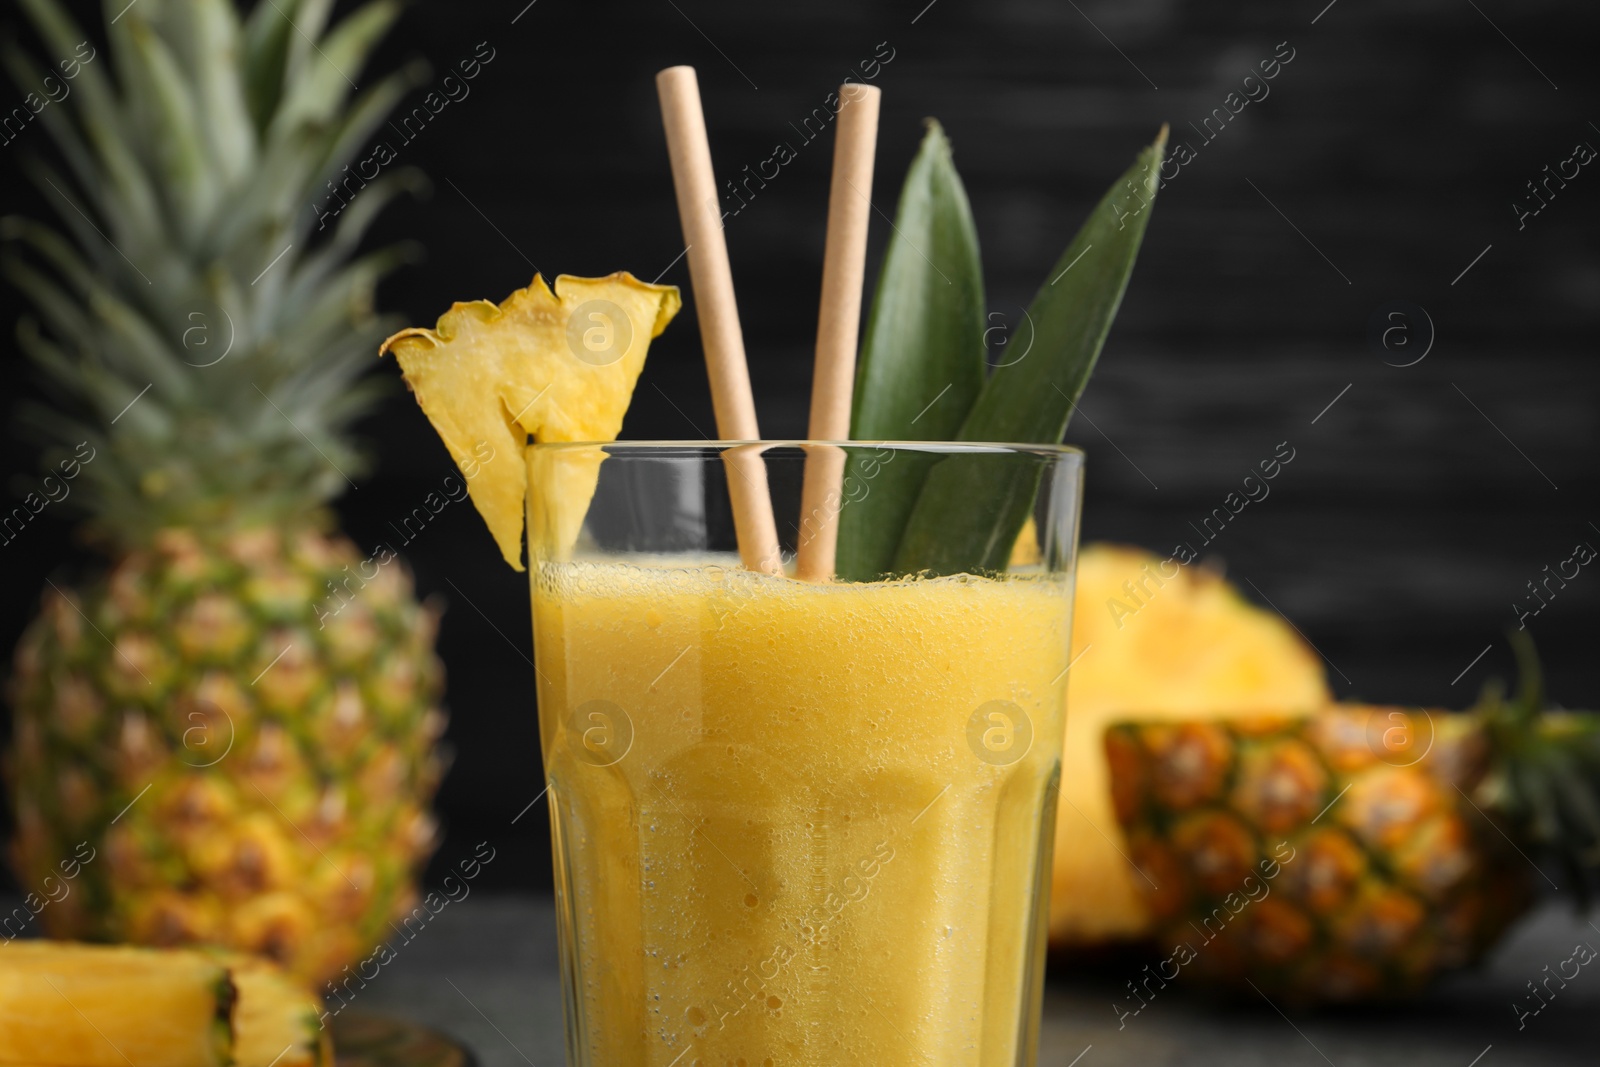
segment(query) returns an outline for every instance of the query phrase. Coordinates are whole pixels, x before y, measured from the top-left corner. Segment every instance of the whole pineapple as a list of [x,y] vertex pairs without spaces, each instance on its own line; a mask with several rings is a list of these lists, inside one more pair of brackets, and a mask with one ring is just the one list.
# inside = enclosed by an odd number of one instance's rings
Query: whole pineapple
[[[88,531],[111,555],[105,576],[74,591],[47,579],[43,610],[18,647],[10,692],[15,734],[6,762],[17,827],[11,856],[25,891],[51,896],[38,918],[55,937],[218,944],[273,956],[307,979],[327,977],[374,945],[414,899],[414,874],[433,848],[441,669],[432,651],[436,622],[387,548],[369,557],[336,533],[326,504],[361,466],[343,432],[372,395],[357,380],[391,325],[371,312],[372,289],[395,252],[348,261],[374,211],[409,179],[381,177],[329,229],[312,205],[405,88],[399,75],[377,81],[352,102],[350,82],[399,6],[372,2],[325,32],[329,3],[261,0],[242,22],[229,0],[146,0],[107,7],[109,57],[81,66],[71,96],[42,114],[72,178],[35,161],[32,172],[74,239],[35,223],[7,219],[6,276],[32,299],[43,325],[25,319],[18,336],[62,406],[29,412],[56,465],[47,486],[71,479],[70,501],[89,510]],[[20,0],[51,54],[69,55],[85,36],[52,0]],[[4,60],[24,91],[42,85],[41,73],[17,47],[6,46]],[[75,863],[68,893],[56,899],[65,861]]]
[[1591,886],[1600,870],[1600,717],[1543,710],[1531,649],[1522,644],[1524,691],[1513,704],[1492,694],[1468,713],[1338,704],[1312,717],[1116,724],[1104,735],[1115,804],[1146,901],[1159,922],[1158,947],[1175,951],[1172,968],[1225,984],[1250,982],[1299,1002],[1356,1001],[1417,991],[1437,973],[1477,960],[1530,904],[1540,874],[1533,857],[1561,856],[1570,885]]

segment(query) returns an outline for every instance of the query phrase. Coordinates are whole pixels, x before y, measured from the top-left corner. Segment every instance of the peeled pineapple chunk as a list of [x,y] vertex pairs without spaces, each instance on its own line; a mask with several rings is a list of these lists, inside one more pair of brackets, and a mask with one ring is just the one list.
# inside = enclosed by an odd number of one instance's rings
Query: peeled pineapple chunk
[[[553,293],[540,276],[498,305],[484,300],[453,304],[433,329],[409,328],[386,340],[380,352],[393,352],[415,397],[468,480],[468,492],[508,562],[519,571],[527,478],[524,451],[527,435],[541,442],[615,440],[649,347],[682,306],[677,288],[644,283],[625,272],[598,279],[558,276]],[[595,486],[593,475],[560,490],[564,498],[585,505]],[[586,508],[576,505],[561,512],[581,517]],[[575,538],[575,528],[560,535]]]
[[331,1040],[320,1022],[320,1004],[313,995],[270,962],[253,956],[216,950],[180,950],[91,945],[53,941],[17,941],[0,947],[0,1064],[39,1067],[265,1067],[328,1067],[332,1062]]
[[[69,1067],[225,1067],[234,1060],[234,1032],[232,1023],[235,989],[224,964],[198,953],[43,942],[15,941],[0,947],[0,1063]],[[238,1067],[267,1067],[243,1062]]]
[[1050,925],[1051,941],[1059,946],[1138,938],[1153,932],[1113,809],[1102,735],[1107,723],[1122,718],[1169,719],[1320,709],[1330,699],[1320,659],[1283,619],[1244,600],[1235,588],[1211,571],[1119,545],[1089,545],[1079,554],[1072,639],[1074,660],[1068,683],[1067,724],[1056,835]]

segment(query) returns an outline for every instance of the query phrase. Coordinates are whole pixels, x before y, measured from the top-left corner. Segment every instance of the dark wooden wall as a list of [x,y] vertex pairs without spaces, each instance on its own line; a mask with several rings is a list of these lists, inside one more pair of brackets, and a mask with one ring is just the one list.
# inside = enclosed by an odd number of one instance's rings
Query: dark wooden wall
[[[952,137],[978,220],[995,323],[1011,325],[1096,198],[1165,120],[1195,154],[1162,193],[1130,292],[1069,438],[1090,452],[1085,536],[1169,549],[1284,440],[1296,450],[1293,464],[1209,546],[1253,597],[1284,612],[1326,655],[1337,692],[1381,700],[1464,705],[1488,676],[1510,670],[1502,636],[1525,585],[1585,541],[1600,548],[1600,374],[1594,359],[1600,313],[1600,167],[1585,167],[1520,229],[1511,203],[1583,141],[1600,148],[1594,55],[1600,8],[1550,0],[1311,0],[1204,3],[1175,0],[826,0],[802,5],[666,0],[606,5],[563,0],[421,3],[410,7],[382,62],[426,57],[438,78],[485,43],[495,55],[460,99],[397,154],[433,179],[432,198],[393,207],[377,239],[418,239],[429,256],[385,286],[384,303],[423,324],[456,297],[502,297],[534,272],[660,274],[682,250],[651,76],[680,61],[699,67],[719,173],[732,178],[788,140],[800,153],[727,227],[766,435],[804,433],[831,138],[802,146],[793,129],[854,67],[893,50],[875,81],[886,91],[875,203],[890,216],[924,116],[938,116]],[[458,838],[531,834],[519,880],[542,880],[544,814],[508,824],[539,789],[531,669],[506,643],[529,647],[526,595],[469,509],[451,509],[407,550],[424,589],[451,602],[443,633],[459,759],[441,801]],[[365,429],[381,459],[377,475],[341,505],[351,534],[370,543],[449,471],[447,457],[409,400],[399,393]],[[691,307],[654,347],[625,437],[699,437],[713,425]],[[1553,696],[1570,704],[1600,704],[1594,644],[1600,633],[1600,567],[1587,566],[1530,625],[1546,658]],[[4,549],[0,643],[8,643],[33,609],[41,572],[79,558],[64,538],[46,534]],[[1292,50],[1293,60],[1209,143],[1194,128],[1265,60]],[[1396,300],[1424,309],[1435,337],[1420,363],[1429,327],[1412,311],[1410,349],[1374,345],[1369,321]],[[31,460],[17,448],[6,469],[25,472]],[[663,280],[688,285],[682,261]],[[888,229],[875,221],[873,263]]]

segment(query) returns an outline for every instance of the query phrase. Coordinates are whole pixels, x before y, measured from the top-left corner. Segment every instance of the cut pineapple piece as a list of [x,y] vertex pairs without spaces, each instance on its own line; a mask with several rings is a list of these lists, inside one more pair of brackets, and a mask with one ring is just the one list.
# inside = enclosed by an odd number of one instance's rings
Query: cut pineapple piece
[[1232,586],[1208,570],[1178,564],[1141,550],[1111,545],[1089,545],[1080,553],[1077,567],[1072,666],[1068,684],[1067,720],[1054,860],[1050,931],[1057,946],[1141,937],[1152,932],[1113,810],[1102,733],[1111,720],[1131,717],[1163,719],[1317,710],[1330,700],[1320,659],[1284,620],[1247,602]]
[[228,967],[239,997],[234,1012],[236,1067],[329,1067],[333,1063],[331,1037],[320,1021],[321,1005],[309,991],[268,960],[240,953],[216,953],[216,957]]
[[[554,294],[539,275],[499,305],[486,301],[453,304],[433,329],[412,328],[393,335],[380,350],[394,353],[412,392],[466,477],[471,497],[508,562],[519,571],[527,478],[524,451],[528,434],[541,442],[615,440],[651,341],[682,307],[677,288],[644,283],[625,272],[598,279],[558,276]],[[593,490],[596,471],[586,471],[584,480],[559,488],[568,504],[586,505]],[[567,506],[561,513],[582,517],[584,506]],[[561,532],[562,538],[576,538],[576,528]]]
[[225,965],[197,953],[17,940],[0,948],[0,1063],[80,1067],[226,1067],[233,1061],[234,1033],[231,1020],[236,991]]

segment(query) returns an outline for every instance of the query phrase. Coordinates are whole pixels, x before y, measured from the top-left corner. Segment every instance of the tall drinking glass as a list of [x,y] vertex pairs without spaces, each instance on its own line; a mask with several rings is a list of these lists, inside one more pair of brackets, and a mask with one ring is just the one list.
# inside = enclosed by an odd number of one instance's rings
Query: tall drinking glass
[[[540,728],[553,832],[568,1058],[573,1067],[860,1065],[1031,1066],[1036,1055],[1054,816],[1063,731],[1082,456],[1069,448],[954,444],[614,443],[530,447],[529,547]],[[921,483],[1022,486],[1006,501],[1023,533],[1018,553],[976,573],[898,575],[892,554],[875,580],[816,583],[741,568],[736,548],[728,480],[746,478],[752,456],[763,465],[785,553],[816,528],[842,523],[841,566],[859,569],[869,535],[905,527]],[[799,516],[800,485],[807,455],[848,453],[835,516]],[[994,515],[971,515],[972,498],[946,516],[912,515],[909,525],[970,540]]]

